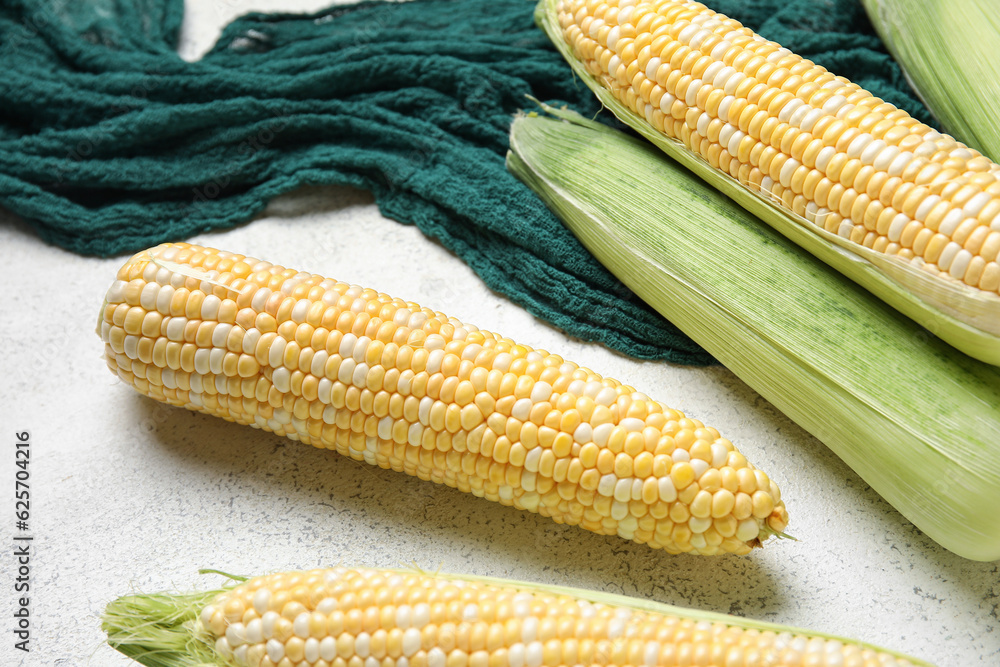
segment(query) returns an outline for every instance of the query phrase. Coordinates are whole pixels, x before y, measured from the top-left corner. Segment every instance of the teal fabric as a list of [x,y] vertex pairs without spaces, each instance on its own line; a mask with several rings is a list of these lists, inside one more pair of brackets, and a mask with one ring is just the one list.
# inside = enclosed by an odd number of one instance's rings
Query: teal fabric
[[[107,256],[244,222],[260,212],[271,198],[304,185],[344,184],[372,191],[382,213],[437,239],[473,268],[490,287],[568,333],[637,357],[691,364],[712,363],[711,358],[606,272],[521,183],[503,169],[510,118],[528,103],[525,95],[593,115],[599,107],[532,22],[533,3],[523,0],[416,0],[404,3],[365,2],[312,15],[247,15],[228,26],[215,48],[197,63],[186,63],[176,55],[183,0],[0,0],[0,204],[27,220],[44,240],[82,254]],[[718,0],[713,7],[862,85],[927,121],[928,117],[881,46],[854,0]]]

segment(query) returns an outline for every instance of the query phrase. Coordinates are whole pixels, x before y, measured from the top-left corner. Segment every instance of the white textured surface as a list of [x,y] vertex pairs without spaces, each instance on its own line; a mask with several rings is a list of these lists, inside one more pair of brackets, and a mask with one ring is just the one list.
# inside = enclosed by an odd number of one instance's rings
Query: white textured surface
[[[556,352],[631,384],[721,430],[781,484],[798,541],[772,541],[749,557],[673,557],[615,538],[598,536],[397,473],[379,470],[263,432],[157,404],[122,385],[106,371],[94,328],[101,300],[122,259],[82,258],[42,244],[19,223],[0,224],[0,239],[6,258],[3,292],[14,297],[0,323],[3,354],[4,495],[1,516],[11,517],[12,433],[25,428],[33,433],[34,653],[23,665],[131,665],[102,644],[97,615],[110,599],[133,590],[189,589],[219,581],[195,574],[200,566],[245,574],[331,564],[404,565],[588,587],[842,634],[914,653],[944,666],[983,667],[1000,663],[996,610],[999,589],[996,565],[967,562],[934,545],[897,514],[824,447],[795,426],[723,368],[698,369],[632,361],[596,345],[571,340],[486,289],[465,265],[415,230],[380,217],[367,194],[338,188],[303,192],[272,205],[270,215],[233,231],[197,236],[197,241],[369,286],[422,303],[529,344]],[[4,586],[2,617],[9,619],[13,595]],[[12,558],[1,555],[5,581],[12,581]],[[12,654],[10,634],[4,632],[0,656]],[[0,523],[4,536],[13,535],[12,518]]]
[[[1000,661],[998,565],[968,562],[937,547],[888,506],[832,454],[726,371],[635,362],[595,345],[573,341],[485,288],[467,267],[416,230],[381,218],[366,193],[334,188],[298,193],[275,203],[261,219],[232,231],[198,236],[196,241],[383,290],[559,354],[628,383],[717,428],[781,485],[797,541],[772,541],[749,557],[674,557],[614,538],[602,537],[393,472],[376,469],[259,431],[157,404],[122,385],[107,372],[94,331],[101,299],[123,259],[83,258],[45,245],[9,215],[0,214],[4,307],[0,325],[0,423],[4,440],[0,504],[0,538],[8,546],[13,535],[13,433],[27,428],[32,432],[33,651],[27,659],[12,649],[13,563],[10,546],[0,550],[0,665],[114,667],[135,664],[103,645],[98,616],[107,601],[133,590],[189,589],[218,583],[218,577],[196,575],[201,566],[242,574],[334,564],[403,565],[587,587],[841,634],[912,653],[942,666],[995,667]],[[185,53],[194,57],[208,47],[219,23],[251,6],[235,0],[208,6],[186,24]]]
[[299,12],[303,13],[319,11],[326,7],[336,4],[344,4],[350,0],[205,0],[199,2],[192,0],[185,0],[185,14],[182,26],[182,37],[179,47],[179,53],[185,60],[192,61],[200,58],[209,51],[217,39],[223,27],[239,16],[254,12],[281,13]]

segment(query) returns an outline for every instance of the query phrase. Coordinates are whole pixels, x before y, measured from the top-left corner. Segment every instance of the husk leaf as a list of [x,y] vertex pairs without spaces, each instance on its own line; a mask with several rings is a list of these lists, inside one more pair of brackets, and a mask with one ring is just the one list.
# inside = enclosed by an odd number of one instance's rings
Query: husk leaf
[[623,282],[784,413],[831,448],[894,507],[939,544],[969,559],[1000,559],[1000,409],[1000,370],[961,354],[792,243],[652,147],[606,127],[525,116],[514,120],[507,168],[537,192],[591,252]]
[[[121,597],[108,604],[102,617],[102,628],[108,636],[108,645],[146,667],[215,667],[231,665],[216,653],[213,639],[197,626],[199,614],[215,598],[226,591],[228,586],[202,592],[190,593],[177,593],[135,594]],[[213,570],[202,570],[201,573],[219,573]],[[224,575],[236,581],[244,578]]]
[[948,133],[996,161],[1000,160],[1000,116],[997,105],[1000,94],[1000,7],[995,0],[861,0],[870,19],[886,46],[903,69],[911,85]]

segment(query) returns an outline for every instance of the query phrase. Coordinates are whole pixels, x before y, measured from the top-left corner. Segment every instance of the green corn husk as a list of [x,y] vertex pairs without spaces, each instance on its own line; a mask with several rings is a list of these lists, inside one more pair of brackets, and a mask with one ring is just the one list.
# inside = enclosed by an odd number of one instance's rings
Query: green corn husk
[[932,336],[827,265],[800,251],[797,247],[650,145],[576,116],[576,124],[537,117],[518,117],[512,127],[508,169],[534,189],[604,266],[790,418],[825,443],[904,516],[945,548],[974,561],[1000,559],[1000,369],[975,361]]
[[784,208],[716,169],[681,143],[664,135],[619,101],[577,60],[563,38],[556,9],[559,0],[541,0],[536,8],[535,19],[580,78],[617,117],[678,162],[801,247],[828,264],[931,332],[967,354],[990,364],[1000,365],[1000,297],[953,281],[943,280],[913,266],[909,261],[876,252],[829,232]]
[[1000,115],[997,104],[1000,99],[1000,5],[994,0],[861,0],[869,17],[886,46],[902,67],[911,85],[947,132],[996,161],[1000,160]]
[[102,618],[102,627],[108,637],[108,642],[111,647],[147,667],[212,667],[225,664],[214,651],[214,647],[206,632],[199,630],[197,623],[199,611],[209,604],[224,588],[201,593],[185,594],[136,594],[119,598],[108,605]]
[[[202,610],[216,598],[233,586],[192,594],[138,594],[119,598],[109,604],[103,617],[103,624],[110,646],[149,667],[229,667],[237,663],[219,655],[210,634],[202,628],[198,619]],[[808,639],[834,640],[845,646],[851,645],[881,653],[883,658],[892,657],[911,667],[935,667],[929,663],[898,652],[842,637],[728,615],[667,605],[654,601],[595,591],[479,576],[433,573],[416,570],[382,569],[379,573],[392,574],[399,573],[452,581],[473,583],[531,593],[535,592],[667,616],[672,616],[697,622],[720,623],[730,627],[802,636]],[[298,574],[324,573],[328,571],[311,571]]]

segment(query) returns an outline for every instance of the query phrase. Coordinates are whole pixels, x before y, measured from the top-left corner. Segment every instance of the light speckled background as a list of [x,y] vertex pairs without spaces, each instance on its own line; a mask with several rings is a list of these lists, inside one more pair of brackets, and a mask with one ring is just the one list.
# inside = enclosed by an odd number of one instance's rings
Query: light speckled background
[[[1,287],[6,300],[0,320],[0,428],[5,441],[0,498],[0,537],[6,545],[13,534],[13,433],[26,428],[32,432],[33,651],[27,659],[12,649],[13,563],[9,548],[1,549],[0,666],[134,665],[102,644],[98,615],[108,600],[134,590],[190,589],[220,582],[195,571],[204,566],[242,574],[334,564],[405,565],[586,587],[842,634],[913,653],[944,667],[994,667],[1000,663],[998,565],[968,562],[936,546],[885,503],[829,451],[722,368],[699,369],[635,361],[562,335],[484,287],[463,263],[412,228],[381,218],[367,193],[330,187],[300,192],[276,202],[258,220],[228,232],[198,236],[196,241],[376,288],[554,352],[620,379],[717,428],[778,481],[788,505],[797,542],[772,541],[749,557],[674,557],[611,537],[602,537],[388,471],[384,471],[255,430],[153,403],[124,386],[107,372],[94,331],[101,299],[122,259],[83,258],[45,245],[14,217],[0,213],[0,244],[6,264]],[[287,8],[288,4],[231,1],[199,4],[186,20],[183,53],[191,59],[206,51],[222,23],[247,10]],[[302,2],[301,7],[320,8],[324,1]]]

